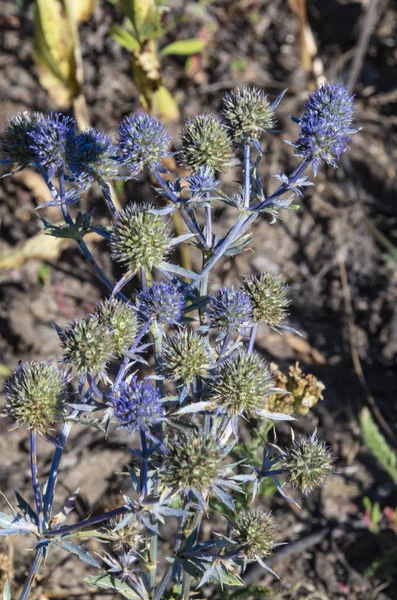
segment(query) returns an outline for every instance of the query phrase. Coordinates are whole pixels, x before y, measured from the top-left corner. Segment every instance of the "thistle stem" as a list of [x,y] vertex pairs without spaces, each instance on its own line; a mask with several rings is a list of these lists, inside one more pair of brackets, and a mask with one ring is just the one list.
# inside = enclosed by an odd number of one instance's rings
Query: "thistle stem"
[[149,454],[147,444],[146,434],[144,430],[141,430],[140,432],[142,448],[142,463],[140,473],[140,480],[141,494],[144,500],[147,494],[148,470],[148,466]]
[[30,430],[30,459],[31,471],[32,483],[35,501],[36,509],[38,520],[38,527],[40,534],[43,529],[43,512],[41,491],[39,481],[38,475],[37,460],[37,434],[35,430]]
[[45,532],[46,537],[56,537],[73,533],[82,529],[86,527],[101,523],[108,520],[126,513],[130,511],[130,508],[126,506],[122,506],[97,516],[91,517],[84,520],[76,523],[72,525],[68,525],[57,528],[55,528]]
[[[79,239],[78,242],[80,248],[85,257],[96,273],[99,278],[112,293],[114,285],[106,276],[95,260],[87,245],[83,239]],[[129,303],[128,299],[120,292],[115,295],[124,302]]]
[[117,388],[117,387],[123,379],[126,371],[128,367],[130,359],[128,355],[135,351],[139,345],[142,339],[147,332],[149,328],[149,322],[146,322],[138,334],[133,344],[129,349],[128,354],[124,358],[120,366],[114,383],[114,387]]
[[[186,571],[184,571],[182,585],[182,600],[189,600],[190,596],[191,587],[192,579],[191,575]],[[203,509],[197,509],[192,526],[192,530],[197,529],[196,540],[198,537],[200,528],[203,516]]]
[[[69,420],[64,422],[58,439],[59,446],[56,447],[54,453],[44,496],[44,522],[46,527],[48,528],[51,512],[59,468],[60,463],[66,443],[72,427],[72,422]],[[76,411],[70,416],[73,417],[77,415],[78,411]]]
[[20,596],[18,600],[27,600],[29,596],[34,579],[40,567],[42,561],[44,557],[44,549],[45,548],[41,547],[36,550],[36,554],[30,568],[28,576],[26,580]]
[[247,352],[249,355],[253,351],[258,329],[259,324],[257,323],[255,324],[254,324],[251,330],[248,348],[247,347]]
[[249,137],[244,143],[244,186],[243,191],[244,207],[248,210],[250,203],[251,188],[250,183],[250,165],[251,167],[250,159],[250,155],[251,145]]

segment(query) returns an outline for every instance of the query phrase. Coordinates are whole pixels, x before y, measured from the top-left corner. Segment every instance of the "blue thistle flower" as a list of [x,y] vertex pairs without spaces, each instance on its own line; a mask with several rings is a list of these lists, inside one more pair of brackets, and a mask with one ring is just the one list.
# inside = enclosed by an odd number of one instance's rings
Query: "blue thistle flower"
[[211,326],[219,328],[225,333],[236,332],[241,335],[246,335],[249,328],[252,324],[253,320],[253,309],[250,298],[246,292],[242,290],[235,290],[233,286],[229,288],[220,289],[217,295],[210,298],[208,309],[208,315]]
[[173,285],[167,282],[161,282],[155,283],[146,291],[139,294],[137,298],[139,309],[148,320],[152,320],[162,324],[168,324],[170,325],[179,324],[183,315],[183,311],[185,303],[185,295]]
[[70,171],[76,182],[83,187],[87,187],[96,181],[101,185],[118,175],[118,164],[115,156],[116,152],[114,147],[110,138],[103,133],[93,128],[89,128],[79,135],[73,138],[68,145],[67,150],[67,163]]
[[121,122],[118,134],[119,156],[122,163],[128,167],[133,175],[137,174],[146,166],[151,170],[158,169],[161,164],[161,160],[170,154],[168,150],[171,138],[166,132],[163,125],[159,122],[157,118],[142,112],[137,115],[132,114],[128,116]]
[[37,121],[36,126],[26,134],[31,138],[30,147],[35,156],[35,160],[41,164],[46,170],[49,178],[53,178],[58,170],[65,165],[67,146],[74,135],[76,127],[76,123],[74,119],[61,113],[51,113],[50,115]]
[[207,166],[201,166],[196,173],[186,178],[189,187],[190,201],[199,201],[203,199],[219,185],[220,181],[215,179],[213,171]]
[[123,381],[115,388],[111,390],[108,397],[108,401],[118,422],[120,427],[126,429],[131,433],[141,431],[150,434],[150,428],[163,420],[163,411],[160,393],[148,380],[139,381],[136,376],[132,376],[128,383]]
[[5,156],[8,161],[17,163],[23,167],[34,161],[36,156],[31,147],[31,139],[29,134],[33,132],[37,129],[39,124],[45,120],[44,114],[36,112],[30,113],[25,111],[18,114],[11,119],[7,127],[1,136],[1,148]]
[[313,92],[306,103],[303,117],[298,121],[301,128],[299,138],[291,144],[295,147],[295,154],[313,162],[313,173],[316,175],[318,167],[323,161],[336,168],[339,157],[346,149],[348,143],[352,139],[348,136],[358,131],[352,128],[353,122],[354,107],[353,98],[344,85],[337,83],[331,84],[325,83],[317,91]]

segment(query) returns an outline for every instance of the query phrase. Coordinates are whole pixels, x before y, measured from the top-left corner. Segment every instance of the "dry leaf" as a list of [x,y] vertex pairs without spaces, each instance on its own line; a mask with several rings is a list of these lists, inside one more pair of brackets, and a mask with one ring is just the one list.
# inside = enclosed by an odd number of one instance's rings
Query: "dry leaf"
[[33,259],[38,260],[56,260],[64,249],[74,241],[70,239],[55,238],[40,232],[22,243],[14,247],[6,254],[0,257],[0,270],[17,269],[29,260]]

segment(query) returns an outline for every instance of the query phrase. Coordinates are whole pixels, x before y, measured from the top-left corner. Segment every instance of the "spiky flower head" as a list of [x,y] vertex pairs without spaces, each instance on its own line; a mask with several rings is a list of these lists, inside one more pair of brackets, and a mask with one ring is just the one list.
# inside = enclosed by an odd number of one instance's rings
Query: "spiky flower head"
[[124,524],[124,520],[111,522],[111,527],[106,532],[108,538],[110,538],[110,549],[114,554],[138,552],[143,539],[142,533],[144,528],[142,522],[132,512],[129,516],[128,522]]
[[279,393],[270,396],[266,399],[265,408],[271,412],[279,412],[291,415],[293,414],[306,415],[313,406],[323,399],[322,393],[325,388],[324,384],[311,374],[304,374],[299,366],[298,362],[294,365],[289,367],[288,375],[284,375],[278,368],[276,364],[270,362],[270,367],[274,380],[276,388],[285,389],[287,393],[284,395]]
[[162,217],[149,211],[153,208],[148,204],[130,204],[118,213],[112,232],[110,241],[112,258],[125,265],[128,269],[135,270],[142,268],[150,272],[154,266],[159,266],[163,261],[169,249],[170,239],[170,230]]
[[263,91],[256,88],[251,88],[245,87],[241,90],[224,95],[221,111],[232,134],[233,139],[238,143],[242,143],[248,139],[258,139],[266,131],[273,128],[275,120],[274,117],[274,111],[266,95]]
[[183,311],[185,304],[185,295],[175,286],[167,282],[154,283],[147,291],[141,292],[137,297],[138,308],[147,320],[161,324],[175,325],[180,323],[183,315]]
[[61,339],[61,344],[64,350],[64,361],[73,364],[79,375],[104,375],[107,363],[111,357],[112,347],[111,335],[109,331],[105,326],[101,324],[97,316],[93,315],[76,319],[68,324],[62,334]]
[[353,128],[354,98],[343,84],[337,83],[324,83],[320,88],[311,94],[306,104],[303,116],[299,121],[300,131],[299,138],[292,144],[295,148],[295,154],[313,162],[313,170],[315,175],[319,166],[323,161],[337,168],[337,161],[342,153],[346,150],[347,143],[352,140],[349,136],[357,131]]
[[272,327],[279,327],[284,321],[288,314],[287,309],[290,302],[287,296],[288,286],[284,284],[280,276],[269,272],[265,272],[258,276],[247,277],[244,282],[243,286],[251,301],[253,308],[253,318],[256,323],[263,322]]
[[189,188],[188,192],[190,196],[189,200],[192,202],[199,202],[206,199],[206,196],[216,189],[220,182],[215,178],[212,170],[207,166],[201,166],[194,174],[186,178]]
[[222,471],[222,452],[215,438],[198,432],[181,433],[168,442],[168,452],[165,459],[163,481],[166,486],[185,493],[191,491],[196,492],[206,497],[216,482]]
[[252,305],[248,294],[242,290],[236,290],[232,286],[229,288],[220,289],[216,296],[211,297],[208,306],[208,315],[211,326],[221,329],[225,333],[236,332],[240,335],[246,335],[249,328],[252,323],[253,314],[252,313]]
[[262,558],[270,555],[275,543],[276,533],[276,529],[274,521],[270,513],[266,513],[261,510],[255,509],[249,509],[244,511],[239,515],[238,519],[233,525],[231,530],[230,537],[237,545],[245,557],[250,560],[257,557]]
[[1,144],[2,150],[5,156],[9,161],[17,163],[20,165],[26,165],[35,160],[36,155],[31,146],[32,139],[29,134],[37,129],[39,124],[43,122],[45,118],[42,113],[34,112],[30,113],[25,111],[18,114],[11,119],[7,127],[1,137]]
[[35,157],[35,161],[39,162],[45,169],[50,179],[54,177],[58,170],[65,165],[67,146],[75,134],[76,124],[74,119],[61,113],[52,113],[48,116],[44,117],[38,121],[35,127],[27,134],[31,140],[30,145]]
[[26,425],[30,428],[44,434],[50,430],[54,425],[62,419],[64,406],[67,395],[67,379],[59,367],[51,362],[40,362],[20,363],[15,372],[10,376],[6,382],[4,391],[6,400],[5,410],[6,414],[15,420],[18,427]]
[[146,166],[151,170],[155,170],[159,168],[162,160],[170,154],[169,149],[171,138],[156,117],[155,117],[142,112],[136,115],[131,114],[122,121],[119,128],[118,137],[119,155],[120,161],[128,167],[132,174],[137,174]]
[[264,407],[264,401],[274,385],[270,370],[266,362],[256,353],[249,354],[241,351],[221,364],[217,377],[209,385],[209,396],[218,406],[219,412],[226,412],[229,416],[233,416],[245,414],[249,417],[259,416]]
[[118,357],[123,356],[128,348],[132,345],[137,333],[137,318],[136,313],[132,306],[114,297],[102,301],[97,305],[95,313],[99,323],[109,331],[112,348],[112,354]]
[[102,132],[90,127],[82,133],[72,138],[67,147],[67,159],[68,167],[72,176],[79,185],[85,188],[96,182],[102,185],[117,176],[118,172],[118,164],[115,156],[116,151],[110,138]]
[[181,135],[181,156],[182,162],[191,168],[194,172],[198,171],[200,167],[206,167],[213,172],[219,171],[224,172],[231,163],[233,154],[232,147],[232,143],[227,130],[218,117],[210,115],[202,114],[189,121],[188,121]]
[[120,427],[126,429],[131,433],[138,431],[143,431],[149,434],[152,427],[163,420],[163,409],[159,390],[149,381],[145,379],[141,381],[135,376],[132,376],[128,382],[121,382],[117,387],[113,387],[108,396],[108,402],[111,407]]
[[281,458],[281,465],[289,481],[296,488],[306,495],[312,492],[314,488],[321,486],[332,470],[333,458],[330,449],[323,443],[319,441],[315,432],[312,436],[308,437],[301,436],[299,439],[294,440],[289,448],[285,450]]
[[182,381],[186,384],[192,383],[195,377],[205,377],[209,368],[211,357],[210,351],[205,338],[194,332],[187,329],[183,329],[175,333],[175,335],[167,339],[163,349],[163,372],[172,380]]

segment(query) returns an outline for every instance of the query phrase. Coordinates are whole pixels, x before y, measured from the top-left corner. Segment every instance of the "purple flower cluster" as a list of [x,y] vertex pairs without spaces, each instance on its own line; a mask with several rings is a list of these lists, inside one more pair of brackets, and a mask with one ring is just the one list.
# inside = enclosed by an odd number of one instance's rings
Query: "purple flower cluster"
[[120,161],[127,166],[133,175],[138,173],[146,166],[151,170],[159,169],[162,159],[170,155],[168,150],[171,138],[166,132],[163,125],[159,122],[157,118],[142,112],[137,115],[132,114],[123,119],[120,125],[118,135]]
[[189,186],[189,192],[191,200],[195,201],[203,199],[207,194],[211,192],[219,185],[220,181],[216,180],[214,176],[213,171],[207,166],[201,166],[196,173],[186,178],[186,180]]
[[346,150],[347,144],[351,139],[349,135],[357,131],[352,127],[354,110],[353,97],[344,85],[337,83],[331,84],[325,83],[316,91],[311,94],[305,106],[305,112],[299,122],[301,130],[298,139],[291,144],[295,147],[295,155],[300,156],[312,162],[315,175],[319,166],[323,161],[336,167],[340,155]]
[[163,412],[160,393],[147,379],[140,381],[134,375],[128,383],[122,382],[115,388],[111,390],[108,396],[108,401],[118,422],[120,427],[126,429],[133,434],[136,430],[150,433],[150,428],[163,420]]
[[172,325],[180,323],[183,315],[183,311],[185,303],[185,295],[173,285],[167,282],[154,283],[147,291],[139,293],[137,298],[139,309],[148,320],[153,320],[159,323]]
[[248,294],[242,290],[235,290],[233,286],[229,288],[220,289],[217,295],[210,298],[208,309],[208,314],[211,326],[216,327],[227,333],[236,332],[241,335],[246,335],[248,330],[252,326],[253,310],[252,305]]
[[39,119],[33,129],[27,133],[30,139],[30,148],[34,155],[36,161],[40,163],[45,169],[49,178],[52,179],[60,168],[64,167],[66,160],[67,148],[75,133],[76,123],[73,118],[66,116],[61,113],[51,113],[49,116]]
[[118,165],[115,156],[116,152],[110,138],[103,133],[91,127],[70,140],[67,149],[67,160],[69,169],[75,181],[83,187],[87,187],[96,181],[100,183],[106,182],[116,176],[118,172]]

